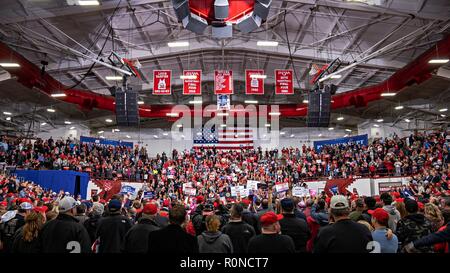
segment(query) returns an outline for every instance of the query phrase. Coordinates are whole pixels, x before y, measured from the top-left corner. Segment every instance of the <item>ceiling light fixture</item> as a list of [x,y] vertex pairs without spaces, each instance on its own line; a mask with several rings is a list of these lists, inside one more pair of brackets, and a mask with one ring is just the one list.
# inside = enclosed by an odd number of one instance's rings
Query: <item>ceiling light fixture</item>
[[202,104],[203,103],[202,100],[193,100],[188,102],[190,103],[188,104]]
[[73,122],[68,121],[64,121],[65,124],[69,125]]
[[81,6],[96,6],[100,5],[99,1],[97,0],[79,0],[78,3]]
[[193,80],[197,79],[197,76],[195,75],[182,75],[181,74],[180,79],[185,80],[185,79],[189,80]]
[[282,114],[279,112],[269,112],[269,115],[272,116],[279,116]]
[[444,64],[450,61],[448,60],[450,59],[433,59],[429,60],[429,63],[432,64]]
[[189,46],[189,42],[187,41],[178,41],[176,42],[170,42],[166,45],[169,45],[167,46],[171,48],[176,47],[187,47]]
[[443,108],[438,110],[440,111],[438,112],[445,112],[449,110],[447,108]]
[[270,47],[274,47],[278,46],[279,43],[276,41],[257,41],[257,46]]
[[76,128],[73,126],[69,128],[71,129],[69,130],[72,130]]
[[110,123],[114,122],[113,121],[112,119],[106,119],[105,122]]
[[285,135],[285,132],[280,132],[280,135]]
[[256,100],[245,100],[244,103],[249,104],[258,104],[258,101]]
[[114,81],[118,81],[123,79],[123,77],[121,76],[106,76],[105,79],[107,80]]
[[404,106],[403,106],[399,105],[401,106],[397,106],[396,105],[395,110],[400,110],[404,108]]
[[405,122],[409,123],[411,120],[406,118],[405,119],[404,118]]
[[103,131],[99,131],[98,134],[103,134],[105,132]]
[[7,117],[6,120],[9,121],[11,120],[11,117]]
[[138,101],[138,105],[143,105],[144,103],[144,101]]
[[42,125],[40,126],[44,126],[48,123],[44,122],[40,124]]
[[265,127],[271,127],[271,125],[269,124],[265,124]]
[[334,127],[331,127],[327,129],[330,131],[334,130]]
[[336,119],[339,121],[345,120],[344,119],[344,117],[341,116]]
[[51,108],[49,108],[48,107],[47,112],[51,112],[52,113],[56,112],[56,110]]
[[252,74],[251,73],[250,78],[257,79],[266,79],[267,77],[267,75],[257,74]]
[[296,135],[293,134],[291,134],[290,137],[292,138]]
[[54,93],[56,94],[51,94],[51,97],[64,97],[67,95],[64,93]]
[[306,104],[310,103],[308,102],[310,101],[306,99],[305,98],[302,102]]
[[379,127],[381,126],[377,124],[374,124],[373,126],[378,128]]
[[17,63],[0,63],[0,66],[6,68],[14,68],[19,67],[21,66]]
[[353,132],[352,131],[351,129],[345,129],[345,131],[349,132]]
[[379,122],[383,122],[385,120],[383,119],[378,119],[375,121]]
[[319,134],[318,137],[322,137],[322,134]]
[[381,93],[381,96],[384,97],[391,97],[396,95],[396,93],[390,92],[384,92],[386,93]]
[[166,113],[166,116],[171,117],[177,117],[180,115],[177,113]]
[[10,112],[3,112],[4,115],[12,115],[12,113]]

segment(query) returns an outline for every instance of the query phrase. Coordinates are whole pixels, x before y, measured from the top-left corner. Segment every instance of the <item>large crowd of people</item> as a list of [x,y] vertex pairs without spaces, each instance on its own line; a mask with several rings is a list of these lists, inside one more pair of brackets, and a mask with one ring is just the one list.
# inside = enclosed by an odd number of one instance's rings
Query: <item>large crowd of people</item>
[[[23,181],[11,174],[0,175],[1,251],[21,253],[49,252],[145,253],[149,252],[216,253],[295,253],[378,252],[385,253],[408,252],[448,252],[450,205],[449,144],[446,131],[425,134],[418,133],[405,138],[375,139],[367,146],[352,144],[348,145],[326,146],[319,151],[306,147],[264,151],[260,149],[233,151],[194,149],[180,152],[174,150],[170,156],[164,154],[151,158],[144,147],[129,148],[76,143],[69,140],[30,140],[1,138],[0,161],[17,168],[70,170],[85,171],[98,178],[135,180],[145,182],[147,190],[154,193],[151,198],[144,198],[143,191],[132,197],[125,194],[117,194],[108,200],[98,194],[87,200],[72,196],[63,189],[45,189],[29,181]],[[274,185],[287,181],[290,186],[299,185],[307,186],[307,180],[319,177],[340,178],[377,175],[410,176],[409,183],[376,196],[359,196],[357,192],[323,192],[303,197],[293,196],[291,189],[282,194],[276,192]],[[246,196],[231,196],[230,186],[245,184],[247,180],[261,181],[259,188]],[[192,197],[183,191],[184,183],[190,183],[196,194]]]

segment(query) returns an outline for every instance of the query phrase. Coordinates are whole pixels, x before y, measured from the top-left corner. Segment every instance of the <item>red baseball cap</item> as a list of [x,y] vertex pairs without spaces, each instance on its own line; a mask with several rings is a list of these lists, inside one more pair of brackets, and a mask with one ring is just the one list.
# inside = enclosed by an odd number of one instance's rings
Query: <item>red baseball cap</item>
[[5,201],[4,201],[0,202],[1,207],[2,206],[6,206],[5,207],[7,206],[7,202]]
[[46,213],[48,209],[48,207],[46,206],[40,206],[38,207],[34,207],[33,210],[37,212]]
[[169,207],[170,203],[169,199],[165,199],[163,202],[163,207]]
[[243,199],[241,202],[245,205],[249,205],[250,204],[250,200],[248,199]]
[[388,221],[389,219],[389,214],[382,208],[378,208],[374,210],[368,210],[368,213],[374,217],[378,222],[382,222],[384,223]]
[[420,210],[424,209],[424,204],[422,202],[418,202],[418,207]]
[[278,215],[271,211],[265,213],[260,217],[260,221],[263,227],[264,226],[265,226],[273,224],[277,222],[282,219],[283,219],[283,215],[279,214]]
[[395,202],[400,202],[398,203],[404,202],[404,198],[397,198],[396,200],[395,198]]
[[153,215],[157,213],[157,209],[158,209],[157,205],[154,203],[147,203],[144,207],[142,211],[142,213],[147,214]]
[[201,195],[200,195],[196,197],[196,203],[199,204],[203,202],[204,201],[204,197]]

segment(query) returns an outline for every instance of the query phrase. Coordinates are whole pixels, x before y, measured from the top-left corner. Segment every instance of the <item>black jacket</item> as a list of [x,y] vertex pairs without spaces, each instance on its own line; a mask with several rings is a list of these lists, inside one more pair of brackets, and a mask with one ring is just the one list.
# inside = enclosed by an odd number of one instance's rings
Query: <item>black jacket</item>
[[98,225],[98,223],[101,218],[101,216],[90,216],[83,224],[87,231],[89,235],[92,244],[94,242],[96,238],[96,233]]
[[39,240],[40,239],[36,238],[30,242],[27,242],[23,240],[23,225],[16,233],[14,237],[14,240],[12,246],[12,253],[17,253],[26,254],[31,253],[29,254],[36,253],[40,253]]
[[169,224],[168,226],[156,231],[154,231],[149,234],[148,247],[148,252],[153,253],[181,253],[185,254],[198,253],[199,249],[198,245],[197,238],[187,233],[178,225],[173,224]]
[[250,225],[242,221],[237,222],[230,222],[223,227],[222,232],[230,237],[233,247],[233,253],[247,253],[248,251],[247,247],[250,239],[256,235],[254,228]]
[[255,213],[253,213],[248,210],[244,210],[242,213],[242,220],[254,228],[256,235],[259,235],[261,232],[261,230],[258,217]]
[[414,241],[413,243],[415,248],[421,248],[427,246],[431,246],[438,243],[445,243],[443,242],[449,243],[450,241],[450,222],[449,222],[444,230],[433,233]]
[[281,233],[289,236],[293,239],[295,246],[296,252],[306,252],[306,245],[311,233],[307,224],[305,220],[298,218],[293,214],[283,214],[284,218],[279,221],[281,228]]
[[124,242],[123,252],[128,253],[148,253],[148,240],[150,232],[152,232],[160,229],[156,222],[150,219],[141,217],[138,221],[138,223],[131,228],[125,235]]
[[70,253],[72,252],[91,253],[91,243],[86,229],[79,223],[77,219],[72,216],[65,214],[59,214],[56,218],[46,223],[43,227],[39,236],[40,249],[42,253]]
[[131,221],[126,217],[119,214],[109,214],[111,215],[99,220],[96,235],[96,237],[100,239],[98,251],[100,253],[120,253],[123,245],[122,246],[125,235],[132,226]]
[[248,252],[251,253],[295,253],[295,246],[293,241],[290,237],[286,235],[276,234],[260,234],[250,239],[248,247]]
[[368,253],[367,245],[372,239],[371,233],[367,227],[361,224],[354,222],[348,218],[344,220],[341,220],[335,223],[321,228],[317,236],[314,246],[314,253]]

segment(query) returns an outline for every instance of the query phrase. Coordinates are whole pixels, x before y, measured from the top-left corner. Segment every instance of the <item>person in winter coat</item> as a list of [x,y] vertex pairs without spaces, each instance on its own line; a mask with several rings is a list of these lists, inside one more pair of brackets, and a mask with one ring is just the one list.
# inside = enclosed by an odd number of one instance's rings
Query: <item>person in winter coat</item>
[[326,206],[325,200],[321,199],[318,200],[317,199],[315,205],[314,203],[311,209],[310,215],[314,220],[317,223],[321,226],[325,226],[328,225],[329,217],[329,216],[325,209],[325,204]]
[[219,231],[220,225],[220,218],[216,215],[210,215],[206,217],[206,224],[207,230],[197,237],[199,248],[199,253],[227,253],[225,254],[233,253],[233,246],[229,236]]
[[296,217],[294,213],[294,201],[290,198],[285,198],[281,200],[281,207],[283,218],[279,222],[281,229],[282,234],[290,236],[294,240],[295,248],[296,252],[306,252],[306,245],[309,238],[311,234],[308,226],[305,220]]
[[116,199],[113,199],[109,201],[108,207],[109,211],[109,216],[103,218],[99,220],[96,235],[99,245],[98,249],[98,253],[120,253],[122,248],[123,239],[128,231],[132,226],[131,221],[126,217],[122,215],[120,210],[122,205],[120,200]]
[[245,209],[239,204],[234,204],[231,210],[231,217],[229,223],[222,228],[222,232],[230,237],[233,247],[233,253],[248,253],[248,248],[247,250],[249,240],[256,235],[256,233],[253,227],[247,223],[243,221],[242,216]]
[[159,225],[154,221],[158,211],[156,203],[149,203],[144,206],[142,211],[142,215],[139,219],[137,224],[132,227],[125,235],[123,252],[128,253],[148,253],[148,242],[149,234],[154,231],[160,229]]
[[89,218],[86,214],[86,212],[87,208],[85,204],[82,203],[76,207],[77,209],[77,215],[76,213],[75,217],[83,226],[84,224],[84,222]]
[[96,238],[96,234],[98,223],[102,216],[104,212],[104,205],[98,202],[97,202],[93,204],[92,210],[90,214],[88,219],[84,222],[84,226],[86,229],[89,235],[90,239],[92,243],[94,242]]
[[382,193],[380,196],[380,200],[381,200],[383,204],[383,208],[389,215],[388,228],[395,232],[397,227],[397,223],[401,220],[401,216],[399,211],[392,204],[393,200],[392,196],[388,193]]
[[[432,226],[429,220],[425,218],[424,214],[418,214],[418,203],[414,200],[408,198],[405,202],[405,207],[408,214],[405,218],[400,220],[398,223],[396,232],[399,242],[399,249],[401,249],[409,243],[419,239],[428,235],[432,233]],[[427,253],[432,252],[432,246],[425,246],[417,247],[418,251]]]
[[25,223],[25,217],[31,213],[33,208],[32,204],[28,202],[22,202],[19,206],[18,211],[10,211],[2,216],[0,228],[0,245],[3,245],[3,251],[7,253],[11,251],[13,242],[14,241],[14,237],[16,233]]
[[197,238],[187,233],[182,227],[186,223],[187,217],[186,208],[182,205],[174,205],[169,211],[169,225],[159,230],[154,231],[149,234],[148,247],[148,253],[175,253],[179,254],[183,253],[186,254],[199,253]]
[[249,210],[251,209],[249,209],[251,205],[249,200],[248,199],[244,199],[243,201],[242,199],[242,205],[243,209],[242,214],[242,221],[243,221],[253,227],[253,228],[257,235],[261,233],[260,229],[258,216],[254,213]]
[[25,253],[23,254],[32,253],[39,253],[40,249],[39,248],[39,242],[38,237],[39,233],[45,222],[45,218],[41,213],[33,211],[25,217],[25,225],[18,229],[14,237],[12,248],[12,253]]
[[89,235],[84,227],[78,221],[74,216],[76,213],[76,200],[71,197],[67,196],[60,200],[58,206],[59,212],[58,216],[44,225],[39,236],[40,249],[42,253],[91,253],[91,243]]

